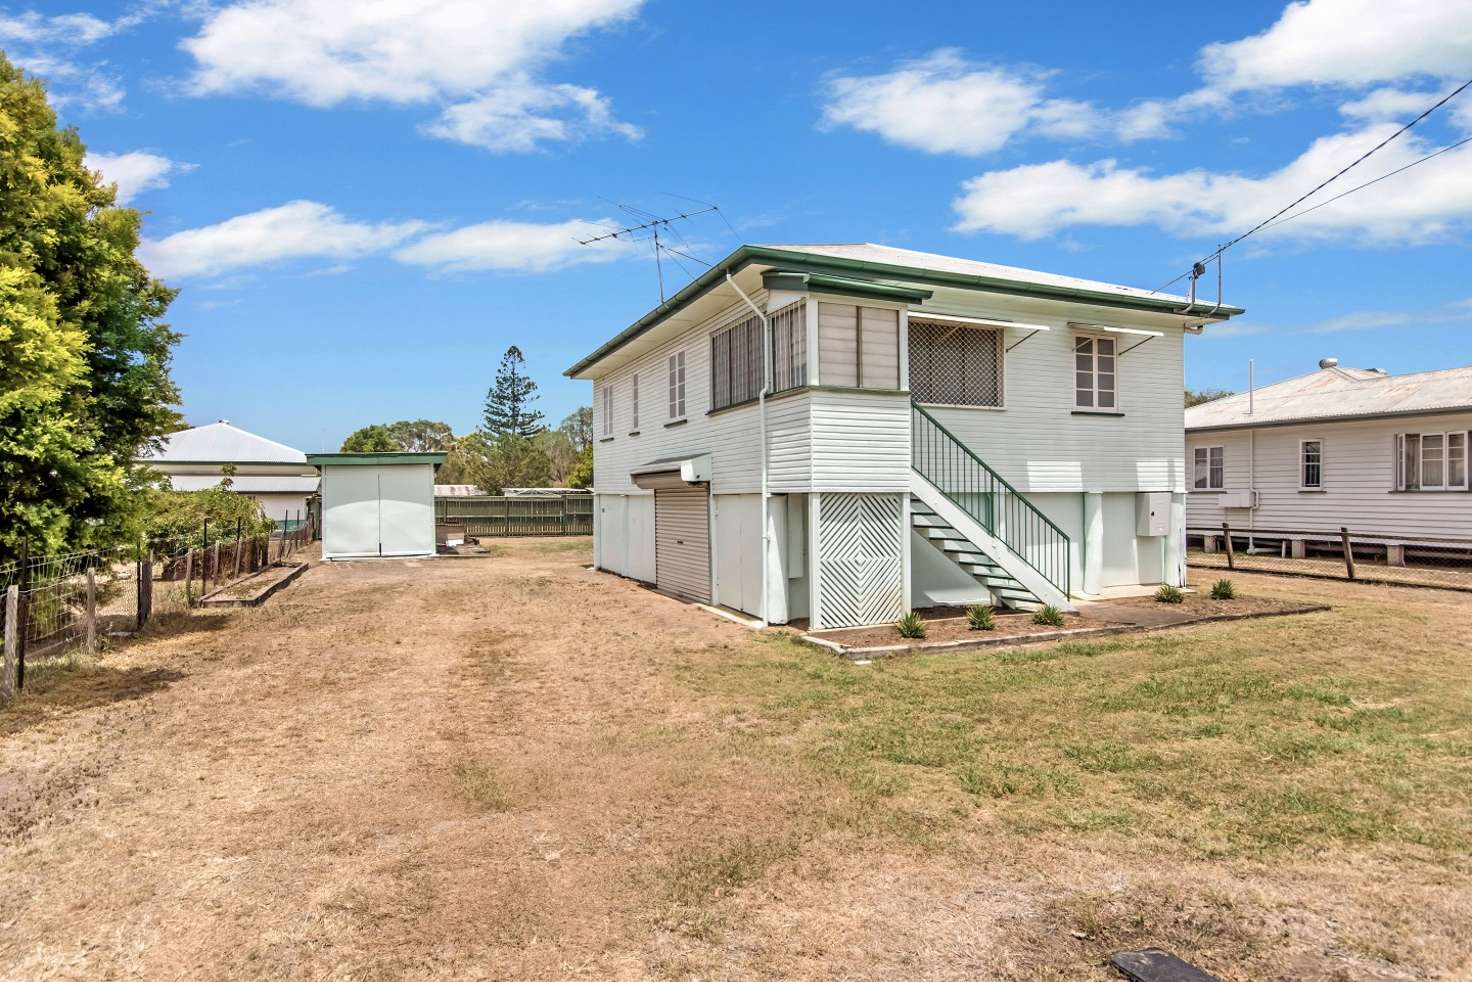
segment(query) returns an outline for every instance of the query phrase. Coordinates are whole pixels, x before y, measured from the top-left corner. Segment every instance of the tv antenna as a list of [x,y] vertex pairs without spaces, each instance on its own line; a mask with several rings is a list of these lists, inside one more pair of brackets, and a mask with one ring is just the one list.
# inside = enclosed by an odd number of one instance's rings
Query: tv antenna
[[661,252],[669,248],[660,242],[661,229],[678,237],[679,233],[673,229],[672,223],[687,220],[703,214],[721,211],[717,205],[712,204],[702,209],[665,216],[659,216],[623,205],[618,206],[638,217],[648,215],[648,220],[640,224],[625,227],[597,236],[577,240],[580,245],[589,245],[610,239],[636,242],[652,240],[658,280],[661,305],[666,299],[663,276]]

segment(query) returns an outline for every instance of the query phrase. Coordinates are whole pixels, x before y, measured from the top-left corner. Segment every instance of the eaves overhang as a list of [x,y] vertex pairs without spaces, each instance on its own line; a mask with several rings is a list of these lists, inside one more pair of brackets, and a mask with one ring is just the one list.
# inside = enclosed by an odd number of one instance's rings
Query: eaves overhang
[[[673,314],[686,307],[721,280],[753,264],[767,265],[775,271],[835,276],[869,283],[875,288],[892,288],[922,291],[927,287],[944,287],[1028,298],[1060,301],[1220,321],[1246,313],[1243,307],[1199,301],[1185,308],[1179,298],[1130,295],[1085,287],[1076,287],[1000,277],[967,274],[786,250],[769,246],[743,245],[675,294],[565,371],[564,376],[577,376]],[[900,281],[887,283],[875,279],[886,278]]]

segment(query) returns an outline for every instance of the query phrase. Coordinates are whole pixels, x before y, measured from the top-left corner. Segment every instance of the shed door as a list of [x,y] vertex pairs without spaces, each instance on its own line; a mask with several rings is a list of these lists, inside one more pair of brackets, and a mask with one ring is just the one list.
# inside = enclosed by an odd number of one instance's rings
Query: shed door
[[432,554],[435,550],[434,537],[432,469],[430,465],[416,466],[399,465],[374,468],[378,476],[380,554],[384,556]]
[[679,596],[705,603],[710,603],[709,515],[707,490],[703,487],[655,491],[656,555],[655,572],[657,588]]
[[328,469],[324,475],[323,488],[325,510],[324,529],[324,552],[330,555],[355,556],[374,556],[379,552],[378,468],[358,466],[342,466]]

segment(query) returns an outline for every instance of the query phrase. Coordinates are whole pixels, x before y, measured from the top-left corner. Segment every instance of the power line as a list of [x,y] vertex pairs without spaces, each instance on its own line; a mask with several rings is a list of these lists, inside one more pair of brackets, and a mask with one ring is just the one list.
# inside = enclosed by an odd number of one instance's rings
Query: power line
[[1468,79],[1433,105],[1337,172],[1286,206],[1245,232],[1217,248],[1214,252],[1193,264],[1192,268],[1153,291],[1158,292],[1188,276],[1194,280],[1205,272],[1205,264],[1219,259],[1223,252],[1271,224],[1306,200],[1356,167],[1377,152],[1425,119],[1472,85],[1472,79]]

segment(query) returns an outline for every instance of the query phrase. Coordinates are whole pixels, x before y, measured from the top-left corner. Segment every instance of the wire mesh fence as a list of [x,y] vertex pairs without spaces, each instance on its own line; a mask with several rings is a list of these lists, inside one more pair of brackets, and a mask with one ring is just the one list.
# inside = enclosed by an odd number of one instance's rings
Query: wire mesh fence
[[1472,539],[1402,536],[1347,529],[1329,530],[1238,528],[1225,524],[1221,527],[1187,528],[1188,562],[1196,567],[1458,590],[1472,592]]
[[0,664],[0,702],[7,701],[24,687],[25,662],[80,648],[94,651],[111,639],[139,633],[153,618],[163,614],[187,614],[214,595],[270,567],[289,562],[312,542],[312,527],[304,523],[290,530],[279,528],[269,535],[210,540],[206,534],[200,547],[164,542],[29,558],[0,566],[0,631],[3,635],[3,660]]

